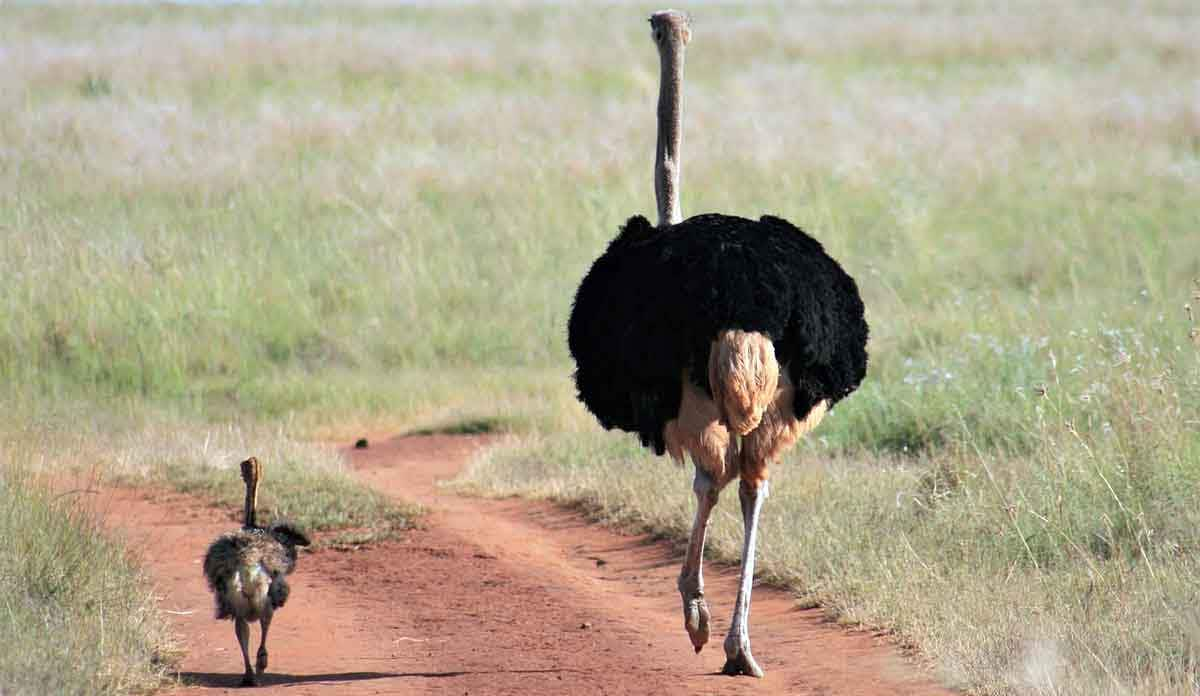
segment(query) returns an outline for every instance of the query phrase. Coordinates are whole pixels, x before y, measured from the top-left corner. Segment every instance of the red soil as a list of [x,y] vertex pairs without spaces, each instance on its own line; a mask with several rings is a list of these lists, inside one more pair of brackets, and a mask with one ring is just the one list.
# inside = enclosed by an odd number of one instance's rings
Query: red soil
[[[708,597],[713,610],[713,639],[701,655],[694,654],[683,627],[675,581],[681,561],[669,546],[644,537],[620,535],[588,524],[579,515],[548,504],[458,497],[438,489],[435,482],[456,474],[480,440],[460,437],[432,436],[380,440],[365,450],[346,449],[346,456],[363,481],[399,498],[421,502],[431,510],[421,529],[405,533],[401,539],[353,551],[326,550],[301,556],[289,603],[276,617],[269,640],[270,666],[257,693],[270,694],[669,694],[793,694],[904,695],[949,694],[880,637],[830,625],[817,610],[798,610],[788,593],[767,587],[755,589],[751,626],[754,652],[768,675],[762,680],[718,675],[724,660],[721,644],[736,590],[736,569],[712,567],[706,575]],[[214,536],[233,527],[233,511],[219,511],[191,497],[159,491],[108,490],[97,505],[109,524],[140,550],[187,654],[182,664],[180,695],[235,689],[241,675],[241,660],[231,622],[215,622],[200,567],[202,554]]]

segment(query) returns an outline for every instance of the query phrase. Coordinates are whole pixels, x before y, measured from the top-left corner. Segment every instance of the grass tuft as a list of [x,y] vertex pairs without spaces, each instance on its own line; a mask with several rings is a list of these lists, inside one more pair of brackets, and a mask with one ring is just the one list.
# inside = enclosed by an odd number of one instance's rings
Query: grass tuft
[[89,73],[79,82],[78,89],[80,95],[86,98],[95,98],[106,97],[112,95],[113,89],[111,82],[107,76]]
[[168,675],[179,654],[158,611],[151,582],[118,543],[108,540],[98,525],[71,496],[53,495],[29,470],[14,463],[29,453],[7,446],[0,448],[0,557],[0,645],[0,689],[6,694],[129,694],[149,692],[168,682]]
[[388,538],[414,525],[422,510],[415,504],[398,502],[355,480],[346,468],[343,457],[331,446],[299,441],[276,428],[232,426],[200,427],[163,422],[130,429],[109,446],[115,459],[104,468],[109,477],[124,485],[166,483],[186,493],[196,494],[230,510],[231,519],[239,519],[245,489],[237,465],[248,456],[257,456],[265,467],[258,509],[264,520],[287,518],[314,532],[349,530],[347,534],[360,540]]
[[443,424],[419,428],[410,432],[414,435],[432,435],[436,434],[453,435],[477,435],[512,431],[512,423],[502,418],[496,417],[482,417],[448,422]]

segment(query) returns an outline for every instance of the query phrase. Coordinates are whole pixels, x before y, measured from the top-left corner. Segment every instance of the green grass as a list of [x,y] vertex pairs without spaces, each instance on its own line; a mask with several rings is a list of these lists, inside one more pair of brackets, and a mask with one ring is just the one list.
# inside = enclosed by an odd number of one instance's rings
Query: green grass
[[[314,524],[368,529],[391,516],[369,496],[347,496],[337,462],[311,440],[400,432],[499,430],[520,434],[525,444],[480,463],[470,481],[493,490],[588,500],[603,517],[681,535],[690,517],[687,472],[648,458],[623,437],[604,435],[572,398],[564,331],[575,284],[627,216],[650,211],[656,62],[641,13],[626,7],[108,6],[0,8],[0,39],[7,66],[0,80],[0,324],[0,429],[12,442],[37,443],[39,468],[96,467],[115,476],[148,477],[233,502],[238,482],[227,468],[251,452],[265,458],[272,509]],[[846,620],[887,627],[918,646],[948,679],[983,693],[1191,693],[1196,683],[1188,593],[1195,575],[1200,379],[1187,314],[1200,270],[1200,122],[1189,90],[1200,69],[1200,15],[1189,2],[1016,4],[999,9],[971,1],[898,6],[875,3],[698,7],[685,84],[683,211],[783,215],[812,231],[858,280],[870,315],[872,364],[867,380],[778,471],[764,542],[766,572]],[[737,532],[725,518],[717,551],[733,556]],[[637,488],[651,477],[674,491],[648,501]],[[311,486],[339,495],[296,497]]]
[[12,436],[14,442],[38,455],[27,465],[47,472],[79,470],[110,485],[127,486],[166,484],[207,499],[228,510],[231,521],[240,520],[244,489],[238,462],[255,455],[265,466],[258,511],[267,520],[283,516],[314,532],[351,529],[359,536],[387,537],[413,525],[421,512],[418,506],[396,501],[354,480],[334,445],[298,439],[280,425],[197,422],[191,418],[153,410],[137,399],[114,399],[102,405],[75,395],[75,401],[51,403],[30,395],[14,402],[33,422]]
[[178,656],[156,604],[152,583],[118,543],[106,540],[97,523],[68,495],[52,495],[24,468],[13,463],[20,456],[31,454],[8,445],[0,449],[0,630],[0,683],[5,694],[91,694],[148,692],[167,682],[167,672]]
[[121,457],[104,470],[118,482],[125,485],[164,482],[184,492],[195,494],[229,510],[231,519],[239,519],[245,490],[237,468],[238,462],[253,453],[265,466],[258,507],[262,520],[287,518],[310,532],[344,531],[320,540],[318,546],[328,543],[339,544],[350,538],[361,540],[388,538],[412,526],[422,512],[418,505],[399,502],[354,480],[334,447],[298,441],[278,430],[229,426],[198,428],[168,424],[164,427],[143,427],[109,446]]
[[97,402],[74,391],[66,399],[28,392],[10,393],[3,422],[6,438],[0,449],[0,644],[0,692],[19,694],[120,694],[149,692],[168,682],[179,653],[158,610],[153,583],[92,515],[78,492],[58,493],[45,481],[78,470],[109,485],[168,485],[207,499],[229,511],[231,527],[239,515],[244,489],[237,470],[238,461],[254,453],[265,465],[265,479],[260,492],[259,511],[264,520],[287,517],[319,535],[317,547],[357,545],[395,536],[415,523],[421,508],[397,501],[354,480],[332,446],[299,441],[279,427],[200,422],[147,406],[140,398],[124,397]]
[[[936,442],[910,437],[897,453],[890,442],[849,451],[816,439],[775,468],[770,499],[765,509],[759,556],[765,578],[796,590],[806,603],[820,603],[841,621],[886,627],[937,660],[939,674],[951,683],[983,693],[1188,693],[1197,685],[1200,617],[1192,606],[1200,565],[1196,562],[1200,448],[1195,419],[1200,391],[1200,350],[1182,356],[1119,369],[1109,382],[1094,384],[1085,404],[1072,407],[1053,382],[1045,396],[1034,396],[1027,428],[998,444],[949,414]],[[535,438],[482,457],[459,485],[497,495],[524,494],[584,505],[598,520],[684,539],[692,517],[690,470],[644,454],[627,436],[569,433]],[[735,494],[727,492],[712,531],[711,556],[733,562],[740,557],[741,525]],[[829,417],[830,430],[854,429],[856,417],[849,403]]]

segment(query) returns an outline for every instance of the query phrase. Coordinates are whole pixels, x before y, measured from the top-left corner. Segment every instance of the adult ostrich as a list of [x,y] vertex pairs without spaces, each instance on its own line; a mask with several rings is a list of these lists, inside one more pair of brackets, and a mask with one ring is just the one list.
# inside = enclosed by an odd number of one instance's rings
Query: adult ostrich
[[636,433],[644,445],[681,462],[686,451],[694,462],[697,509],[679,581],[685,627],[697,653],[709,638],[709,612],[703,593],[702,558],[708,519],[721,490],[738,477],[745,532],[739,591],[725,645],[724,674],[763,676],[751,653],[748,625],[758,519],[768,491],[768,466],[822,419],[829,407],[852,392],[865,376],[868,329],[856,284],[815,240],[782,218],[766,216],[757,221],[720,214],[703,214],[682,221],[680,201],[681,88],[685,47],[691,38],[690,19],[680,11],[664,10],[649,18],[661,66],[655,175],[658,227],[640,215],[630,218],[580,283],[567,329],[579,398],[604,426]]
[[[261,477],[261,463],[253,456],[240,464],[246,491],[243,526],[240,530],[222,535],[209,547],[202,566],[210,589],[215,594],[217,619],[232,618],[244,662],[243,686],[257,686],[257,677],[268,667],[268,652],[265,645],[273,613],[285,604],[290,591],[286,578],[294,569],[297,557],[297,546],[308,546],[311,540],[299,529],[287,521],[277,521],[265,528],[257,526],[255,511],[258,487]],[[251,666],[249,655],[249,621],[260,621],[261,640],[255,665]]]

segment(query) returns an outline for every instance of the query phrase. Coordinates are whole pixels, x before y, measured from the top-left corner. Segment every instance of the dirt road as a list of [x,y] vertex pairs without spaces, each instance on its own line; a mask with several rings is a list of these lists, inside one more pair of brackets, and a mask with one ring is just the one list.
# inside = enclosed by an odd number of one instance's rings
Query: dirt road
[[[381,440],[365,450],[346,449],[346,456],[362,480],[390,494],[423,503],[431,510],[422,529],[406,533],[402,539],[355,551],[326,550],[301,556],[290,601],[271,627],[271,664],[259,694],[736,694],[908,695],[947,694],[882,640],[862,632],[848,632],[823,621],[820,612],[797,610],[787,593],[763,587],[755,591],[752,624],[755,654],[768,674],[764,681],[718,675],[724,659],[721,642],[736,590],[735,569],[714,569],[705,577],[714,620],[713,641],[700,655],[694,654],[683,629],[675,583],[679,562],[668,546],[643,537],[623,536],[586,524],[578,515],[550,505],[458,497],[437,488],[435,481],[453,476],[481,441],[462,437],[430,436]],[[153,575],[162,608],[168,611],[186,649],[180,694],[235,691],[242,664],[230,622],[215,622],[199,559],[212,538],[233,526],[230,515],[176,492],[114,490],[103,493],[99,505],[109,524],[140,550]]]

